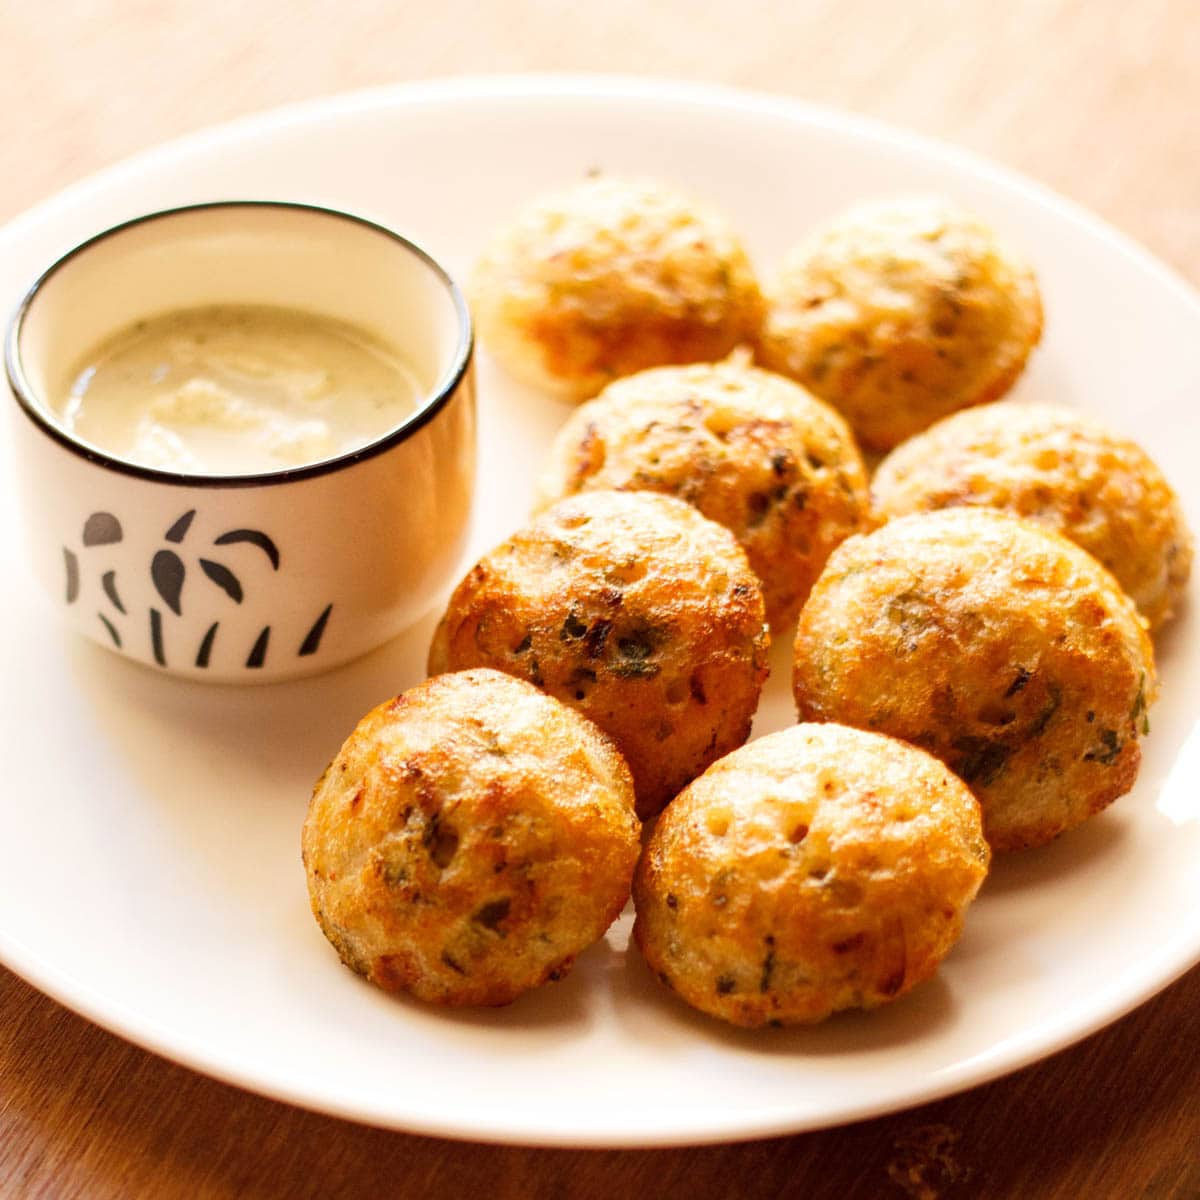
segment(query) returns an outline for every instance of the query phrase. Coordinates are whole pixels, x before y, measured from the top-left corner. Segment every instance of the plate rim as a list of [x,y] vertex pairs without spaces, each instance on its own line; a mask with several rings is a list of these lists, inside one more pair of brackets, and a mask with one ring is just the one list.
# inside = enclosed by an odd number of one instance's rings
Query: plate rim
[[953,142],[868,115],[779,93],[721,83],[604,72],[502,72],[441,76],[423,80],[378,85],[280,104],[187,132],[125,156],[40,199],[0,225],[0,244],[51,217],[59,207],[71,207],[90,192],[119,182],[123,175],[138,173],[148,162],[190,155],[202,147],[270,128],[304,124],[319,115],[344,114],[395,105],[413,106],[468,99],[537,97],[616,98],[682,102],[803,120],[807,124],[905,148],[959,165],[1001,186],[1024,195],[1087,228],[1154,275],[1200,315],[1200,287],[1111,222],[1056,189],[1015,168]]
[[[648,1133],[631,1125],[597,1134],[537,1130],[503,1120],[465,1128],[419,1112],[386,1111],[327,1091],[265,1080],[226,1056],[162,1026],[159,1021],[101,993],[0,926],[0,963],[40,992],[104,1030],[172,1062],[251,1093],[338,1118],[418,1134],[479,1143],[570,1148],[649,1148],[739,1142],[837,1127],[909,1109],[1006,1077],[1080,1042],[1120,1019],[1176,981],[1200,960],[1200,924],[1193,931],[1182,930],[1140,963],[1133,978],[1091,993],[1080,1020],[1079,1005],[1041,1025],[1002,1055],[1006,1042],[961,1061],[898,1098],[842,1103],[828,1119],[758,1111],[747,1120],[689,1116],[688,1127]],[[405,109],[484,99],[607,99],[737,110],[753,116],[768,116],[894,147],[937,160],[1023,197],[1088,232],[1166,288],[1200,326],[1200,293],[1184,276],[1107,221],[1043,183],[963,147],[871,117],[780,94],[713,83],[602,73],[469,74],[366,88],[276,106],[197,130],[136,152],[51,194],[0,227],[0,250],[86,202],[89,194],[123,186],[126,179],[238,138],[263,136],[320,120],[378,109]]]

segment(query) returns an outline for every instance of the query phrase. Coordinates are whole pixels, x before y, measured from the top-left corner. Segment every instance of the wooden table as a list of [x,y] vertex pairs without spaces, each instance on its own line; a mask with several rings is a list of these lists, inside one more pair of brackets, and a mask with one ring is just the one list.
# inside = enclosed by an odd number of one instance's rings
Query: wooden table
[[[362,86],[457,73],[530,70],[603,70],[703,79],[770,90],[845,107],[939,135],[1027,171],[1102,214],[1200,284],[1200,5],[1194,0],[907,0],[743,0],[719,7],[674,0],[613,0],[586,6],[559,0],[444,0],[423,6],[359,0],[330,4],[229,0],[58,0],[52,5],[0,0],[0,105],[8,116],[0,145],[0,221],[110,160],[188,130],[276,103]],[[569,1152],[464,1145],[367,1129],[250,1096],[162,1061],[87,1024],[0,969],[0,1195],[7,1197],[459,1196],[483,1190],[491,1197],[737,1197],[873,1198],[1200,1197],[1200,970],[1194,970],[1141,1010],[1073,1049],[1006,1080],[913,1112],[826,1133],[740,1145],[673,1151]]]

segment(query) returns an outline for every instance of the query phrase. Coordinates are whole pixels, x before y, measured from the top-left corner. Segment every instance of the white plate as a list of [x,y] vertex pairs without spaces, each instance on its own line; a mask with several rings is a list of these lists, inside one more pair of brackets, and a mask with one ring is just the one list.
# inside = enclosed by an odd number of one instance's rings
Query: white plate
[[[660,1145],[813,1129],[914,1104],[1006,1073],[1086,1034],[1148,997],[1200,958],[1200,762],[1193,699],[1200,691],[1200,632],[1187,612],[1160,643],[1164,687],[1138,788],[1098,820],[1045,849],[1000,861],[940,977],[884,1012],[840,1017],[814,1030],[738,1032],[690,1012],[657,985],[626,942],[629,917],[581,958],[572,976],[500,1011],[445,1013],[375,991],[339,965],[308,913],[297,839],[311,783],[363,710],[420,679],[431,619],[383,651],[337,673],[290,685],[244,690],[172,682],[60,633],[52,611],[29,591],[11,497],[0,515],[4,592],[0,638],[8,693],[3,745],[0,959],[42,989],[98,1023],[173,1059],[271,1096],[372,1123],[452,1136],[553,1144]],[[494,224],[527,195],[596,167],[670,179],[724,208],[737,221],[764,273],[811,222],[864,195],[913,188],[947,191],[983,213],[1031,254],[1044,286],[1048,335],[1018,393],[1084,405],[1141,437],[1183,493],[1193,526],[1200,527],[1195,400],[1200,394],[1200,305],[1188,289],[1119,235],[1038,187],[955,151],[842,116],[746,94],[626,81],[551,78],[452,82],[366,94],[287,110],[200,135],[131,161],[53,199],[0,233],[0,295],[5,307],[51,257],[85,235],[127,216],[173,203],[233,197],[293,198],[353,208],[409,232],[463,274]],[[498,541],[524,518],[533,470],[565,407],[507,383],[483,358],[481,380],[483,466],[474,552]],[[790,723],[785,646],[781,647],[758,731]]]

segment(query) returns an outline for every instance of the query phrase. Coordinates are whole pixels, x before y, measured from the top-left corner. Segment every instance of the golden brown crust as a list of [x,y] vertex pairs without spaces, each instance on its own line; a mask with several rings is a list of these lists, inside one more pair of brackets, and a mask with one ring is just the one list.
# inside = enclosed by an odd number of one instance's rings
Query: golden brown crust
[[866,526],[869,507],[866,476],[860,454],[843,419],[791,381],[734,358],[721,363],[651,369],[614,383],[572,415],[557,437],[539,487],[543,504],[589,489],[648,490],[679,496],[734,533],[761,581],[770,623],[777,630],[792,622],[831,550],[847,536]]
[[745,740],[766,674],[767,639],[761,590],[733,536],[680,500],[650,493],[588,492],[559,503],[484,557],[458,585],[434,638],[428,663],[431,673],[485,665],[524,678],[584,713],[614,739],[633,772],[641,817],[657,811],[710,763]]
[[906,197],[857,206],[803,241],[787,257],[770,293],[759,344],[759,358],[768,366],[799,381],[844,414],[864,446],[885,451],[954,410],[1000,398],[1013,385],[1042,332],[1042,307],[1033,271],[998,243],[991,229],[947,201],[932,197]]
[[630,774],[616,749],[589,721],[528,685],[495,671],[477,670],[429,680],[371,711],[361,720],[316,785],[302,832],[303,855],[314,916],[344,962],[378,986],[444,1005],[501,1005],[543,982],[565,976],[579,952],[602,936],[627,901],[640,841]]
[[800,616],[794,651],[794,692],[801,719],[837,721],[901,738],[935,753],[971,786],[981,802],[987,838],[996,851],[1038,845],[1073,827],[1130,789],[1136,776],[1147,711],[1157,692],[1152,646],[1134,606],[1110,575],[1085,552],[1057,534],[987,509],[963,508],[899,518],[871,534],[852,537],[834,552]]
[[482,340],[511,374],[536,386],[580,400],[593,395],[613,379],[655,365],[718,359],[755,334],[762,315],[762,298],[746,253],[724,220],[658,183],[600,176],[535,200],[492,241],[476,268],[469,291]]
[[1001,404],[953,415],[897,448],[879,467],[871,484],[877,511],[884,518],[957,506],[990,506],[1036,522],[1067,536],[1110,570],[1154,629],[1168,620],[1189,578],[1193,552],[1192,538],[1178,499],[1163,475],[1141,447],[1089,417],[1071,410],[1047,405]]
[[660,818],[634,875],[635,939],[650,967],[691,1006],[738,1025],[814,1022],[845,1008],[872,1007],[894,1000],[931,975],[960,934],[963,913],[985,878],[989,858],[977,803],[967,788],[936,759],[899,741],[835,725],[803,725],[757,740],[719,761],[684,791]]

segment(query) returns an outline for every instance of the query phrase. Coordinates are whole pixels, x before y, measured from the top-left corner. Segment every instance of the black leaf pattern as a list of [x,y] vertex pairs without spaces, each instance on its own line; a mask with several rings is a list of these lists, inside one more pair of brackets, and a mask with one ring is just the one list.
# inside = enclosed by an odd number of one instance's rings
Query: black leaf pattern
[[[179,552],[163,547],[154,552],[150,565],[151,581],[166,610],[182,617],[182,595],[188,569]],[[97,511],[86,517],[81,539],[85,548],[121,543],[125,535],[121,522],[113,513]],[[280,570],[281,554],[275,541],[263,531],[249,528],[234,528],[215,538],[212,544],[223,547],[247,542],[261,550],[275,571]],[[241,578],[223,563],[199,556],[195,559],[204,575],[236,604],[242,604],[246,594]],[[62,547],[66,604],[76,603],[82,591],[82,565],[80,555],[66,546]],[[314,656],[320,648],[333,608],[330,602],[317,615],[296,652],[298,657]],[[161,667],[167,666],[163,609],[148,607],[150,643],[154,661]],[[211,664],[220,622],[215,620],[205,631],[195,651],[195,667],[205,669]],[[198,510],[190,509],[179,515],[162,536],[166,543],[181,545],[193,526]],[[262,626],[245,661],[246,668],[259,669],[266,664],[272,626]],[[127,617],[128,611],[118,588],[116,569],[107,569],[99,578],[106,598],[116,612]],[[96,612],[114,648],[123,649],[123,637],[110,614]]]
[[280,555],[277,547],[271,538],[261,531],[249,529],[237,529],[225,533],[216,538],[214,544],[220,546],[246,542],[256,545],[268,556],[274,569],[278,570],[280,562]]
[[221,564],[211,560],[200,558],[199,564],[205,575],[214,583],[224,591],[237,603],[242,603],[244,593],[240,583],[236,576],[227,568]]
[[152,607],[149,611],[152,649],[156,663],[160,666],[166,666],[166,660],[163,646],[161,613]]
[[184,562],[173,551],[161,550],[155,554],[151,564],[151,576],[155,587],[162,599],[176,615],[181,615],[181,594],[185,576]]
[[261,631],[246,661],[247,668],[261,668],[264,664],[271,630],[270,626],[266,626]]
[[196,514],[194,509],[186,512],[175,521],[165,534],[165,540],[176,545],[182,542]]
[[66,604],[73,604],[78,597],[80,580],[78,557],[68,547],[63,547],[64,564],[66,575]]
[[88,517],[85,523],[83,533],[83,543],[85,547],[119,543],[124,535],[120,522],[113,514],[106,512],[95,512]]
[[126,610],[116,589],[115,571],[111,570],[102,575],[102,586],[106,595],[114,606],[120,613],[125,614]]
[[213,645],[218,628],[219,622],[214,622],[206,632],[198,649],[195,664],[199,668],[208,668]]
[[301,657],[315,654],[319,647],[321,639],[333,606],[332,603],[326,606],[313,625],[304,639],[297,655]]

